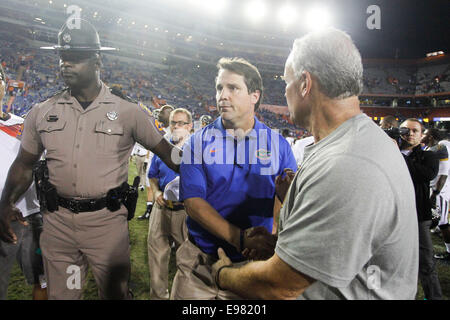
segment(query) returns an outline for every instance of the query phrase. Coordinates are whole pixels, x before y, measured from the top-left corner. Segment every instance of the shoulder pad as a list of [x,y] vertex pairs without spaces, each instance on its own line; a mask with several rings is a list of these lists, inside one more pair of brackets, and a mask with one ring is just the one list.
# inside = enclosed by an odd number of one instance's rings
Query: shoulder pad
[[130,97],[125,94],[121,89],[115,86],[111,88],[110,87],[110,92],[114,95],[115,95],[129,102],[137,104],[138,102],[134,100]]

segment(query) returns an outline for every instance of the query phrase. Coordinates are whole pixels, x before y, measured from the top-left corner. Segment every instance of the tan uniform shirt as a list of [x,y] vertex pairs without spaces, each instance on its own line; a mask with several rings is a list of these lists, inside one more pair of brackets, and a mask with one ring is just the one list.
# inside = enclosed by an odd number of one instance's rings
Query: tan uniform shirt
[[65,91],[32,108],[25,121],[23,136],[21,141],[23,149],[33,154],[40,154],[45,148],[49,172],[49,180],[56,187],[58,194],[64,197],[85,198],[99,198],[105,196],[109,189],[117,187],[128,179],[128,160],[136,141],[151,151],[163,138],[154,124],[154,119],[143,109],[137,105],[111,93],[108,87],[103,84],[99,95],[85,111],[75,98],[70,95],[69,91]]

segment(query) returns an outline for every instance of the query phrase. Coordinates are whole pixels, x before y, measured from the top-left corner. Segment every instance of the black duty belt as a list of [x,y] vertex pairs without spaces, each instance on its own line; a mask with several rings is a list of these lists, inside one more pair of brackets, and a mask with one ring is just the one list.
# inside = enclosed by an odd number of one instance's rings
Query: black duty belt
[[166,206],[165,208],[171,211],[185,210],[183,209],[185,209],[184,205],[175,205],[172,207]]
[[58,205],[70,210],[74,213],[98,211],[106,207],[106,197],[98,199],[86,199],[80,200],[65,198],[58,195]]
[[167,201],[165,207],[167,209],[171,211],[185,210],[183,209],[185,209],[183,202],[176,201],[176,202],[168,200]]

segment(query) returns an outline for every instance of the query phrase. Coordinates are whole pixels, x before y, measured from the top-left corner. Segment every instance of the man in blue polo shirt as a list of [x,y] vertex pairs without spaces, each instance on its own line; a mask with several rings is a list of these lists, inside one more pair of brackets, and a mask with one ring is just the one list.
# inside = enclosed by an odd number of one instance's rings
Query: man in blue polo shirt
[[177,271],[172,288],[171,299],[239,299],[240,297],[228,291],[220,290],[212,277],[211,266],[217,259],[217,248],[222,247],[234,263],[243,264],[247,262],[246,257],[266,258],[272,255],[276,239],[276,230],[272,230],[274,223],[275,178],[287,168],[296,170],[296,163],[289,145],[283,137],[257,120],[254,113],[261,101],[263,91],[262,80],[258,70],[246,60],[237,58],[231,59],[223,58],[218,61],[218,74],[216,80],[216,98],[220,116],[217,120],[195,133],[185,145],[180,172],[180,199],[184,201],[187,213],[188,239],[182,244],[177,252]]
[[[181,203],[176,195],[178,191],[177,183],[179,179],[177,174],[164,163],[158,156],[154,155],[148,174],[149,181],[154,197],[154,205],[149,222],[149,230],[147,242],[148,246],[148,257],[150,276],[150,298],[153,300],[165,300],[169,299],[168,283],[168,267],[171,249],[170,243],[172,240],[177,248],[187,239],[186,218],[186,214],[182,201]],[[189,136],[192,128],[192,116],[190,112],[182,107],[171,111],[169,118],[170,132],[169,136],[172,143],[181,148]],[[168,193],[172,193],[173,197],[168,197]]]

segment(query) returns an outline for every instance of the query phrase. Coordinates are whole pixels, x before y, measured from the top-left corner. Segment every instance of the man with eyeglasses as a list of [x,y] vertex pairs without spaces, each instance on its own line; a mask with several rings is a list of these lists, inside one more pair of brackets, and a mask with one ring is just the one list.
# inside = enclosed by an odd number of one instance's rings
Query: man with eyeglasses
[[[152,192],[154,196],[154,207],[150,216],[148,238],[148,257],[150,276],[150,299],[155,300],[169,300],[168,281],[168,269],[172,240],[176,249],[185,241],[187,236],[186,219],[186,213],[183,202],[179,201],[179,175],[164,164],[159,157],[155,155],[152,160],[148,175]],[[170,125],[170,139],[172,143],[181,148],[190,135],[190,132],[193,126],[191,113],[187,110],[183,108],[177,108],[170,113],[169,121]]]
[[[170,140],[170,129],[169,120],[171,112],[176,108],[170,105],[165,105],[160,108],[153,111],[153,115],[156,120],[155,122],[157,127],[166,140]],[[146,179],[147,193],[147,205],[146,210],[143,215],[138,217],[139,220],[149,219],[151,213],[153,208],[153,196],[150,185],[148,179]],[[153,154],[149,151],[148,161],[150,164],[152,157],[153,159]],[[145,174],[148,175],[149,166]]]
[[[0,239],[6,242],[16,242],[17,238],[10,226],[10,221],[22,213],[13,205],[31,184],[33,164],[38,160],[45,148],[48,174],[48,179],[41,201],[44,223],[40,241],[48,287],[48,299],[80,299],[89,264],[98,287],[100,299],[131,299],[128,283],[130,274],[130,250],[128,226],[128,211],[127,200],[128,160],[136,141],[157,155],[172,169],[179,170],[170,158],[174,146],[164,139],[157,129],[148,109],[132,101],[121,93],[109,89],[100,79],[101,60],[100,51],[114,49],[101,47],[98,33],[88,21],[81,19],[69,19],[63,26],[58,35],[58,45],[44,48],[55,50],[59,54],[61,74],[68,88],[32,108],[25,121],[20,151],[11,167],[0,202]],[[46,209],[42,208],[42,198],[46,200]]]

